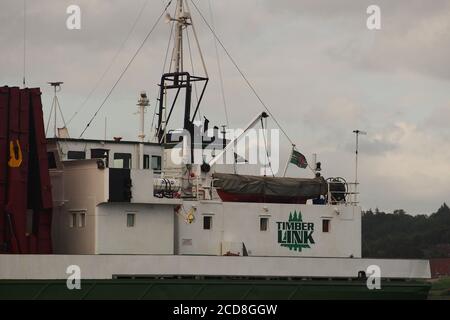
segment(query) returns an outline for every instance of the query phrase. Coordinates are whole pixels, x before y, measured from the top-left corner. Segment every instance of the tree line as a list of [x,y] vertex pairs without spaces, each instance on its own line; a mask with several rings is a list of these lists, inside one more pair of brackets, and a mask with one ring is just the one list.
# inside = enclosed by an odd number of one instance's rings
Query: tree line
[[377,209],[374,211],[370,210],[363,212],[362,221],[362,254],[364,258],[439,258],[450,257],[450,209],[445,202],[436,212],[430,215],[420,215],[412,216],[408,214],[403,210],[396,210],[392,213],[385,213]]

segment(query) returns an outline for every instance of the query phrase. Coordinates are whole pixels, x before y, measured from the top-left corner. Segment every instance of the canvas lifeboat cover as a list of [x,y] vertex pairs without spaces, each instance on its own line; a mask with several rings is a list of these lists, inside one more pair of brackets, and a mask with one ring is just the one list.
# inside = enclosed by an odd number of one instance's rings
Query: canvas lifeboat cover
[[265,176],[256,176],[232,174],[218,173],[213,173],[214,183],[214,187],[224,192],[229,193],[247,195],[260,195],[270,197],[286,197],[310,199],[318,198],[322,195],[326,195],[327,191],[327,183],[323,177],[311,178],[313,179],[303,178],[269,177]]

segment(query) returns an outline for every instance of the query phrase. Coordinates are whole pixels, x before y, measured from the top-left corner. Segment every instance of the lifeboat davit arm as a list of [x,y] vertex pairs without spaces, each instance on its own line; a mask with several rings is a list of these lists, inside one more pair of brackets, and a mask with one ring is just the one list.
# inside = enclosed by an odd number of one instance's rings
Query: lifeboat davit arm
[[258,114],[246,127],[241,134],[240,134],[230,141],[220,153],[211,160],[208,164],[211,167],[227,152],[229,148],[230,148],[236,143],[240,140],[241,137],[245,135],[247,131],[255,126],[260,120],[268,117],[268,114],[265,112],[261,112],[263,113]]

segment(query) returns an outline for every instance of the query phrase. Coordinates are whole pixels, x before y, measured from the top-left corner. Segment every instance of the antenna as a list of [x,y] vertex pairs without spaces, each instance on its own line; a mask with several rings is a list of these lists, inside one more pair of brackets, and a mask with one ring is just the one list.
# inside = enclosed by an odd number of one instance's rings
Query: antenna
[[367,132],[363,131],[357,129],[352,132],[354,133],[356,138],[355,155],[355,190],[354,199],[355,205],[357,202],[357,198],[358,192],[357,194],[358,182],[358,162],[359,142],[359,135],[367,135]]
[[144,151],[145,129],[145,113],[147,108],[150,104],[149,103],[149,99],[146,92],[142,91],[140,94],[140,96],[137,104],[138,108],[138,112],[140,116],[140,127],[139,138],[140,142],[139,149],[139,167],[141,170],[144,169]]
[[[52,102],[52,106],[50,112],[46,130],[46,135],[47,137],[50,121],[51,120],[53,114],[54,124],[53,122],[54,130],[54,138],[62,137],[63,138],[68,138],[69,136],[65,121],[59,102],[58,98],[57,93],[61,91],[61,86],[64,82],[48,82],[48,84],[52,86],[54,89],[54,97]],[[64,124],[64,128],[58,128],[57,125],[57,116],[58,110]]]
[[105,117],[104,128],[104,141],[106,144],[107,138],[107,117]]
[[138,112],[140,116],[140,125],[139,140],[144,143],[145,135],[145,113],[148,106],[150,105],[149,100],[145,91],[140,92],[140,96],[137,104],[138,108]]

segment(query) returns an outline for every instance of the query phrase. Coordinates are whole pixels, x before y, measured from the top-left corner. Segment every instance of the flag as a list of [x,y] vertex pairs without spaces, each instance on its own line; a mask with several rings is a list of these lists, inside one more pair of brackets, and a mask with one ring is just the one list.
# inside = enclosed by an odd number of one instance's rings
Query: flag
[[306,159],[304,155],[299,152],[293,149],[291,159],[290,158],[290,163],[294,164],[299,167],[305,169],[303,168],[307,168],[308,164]]

